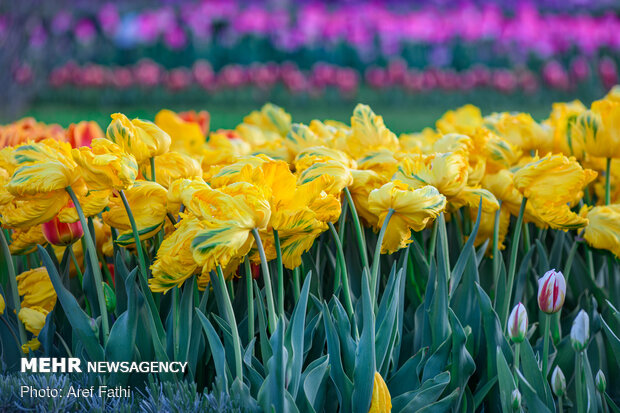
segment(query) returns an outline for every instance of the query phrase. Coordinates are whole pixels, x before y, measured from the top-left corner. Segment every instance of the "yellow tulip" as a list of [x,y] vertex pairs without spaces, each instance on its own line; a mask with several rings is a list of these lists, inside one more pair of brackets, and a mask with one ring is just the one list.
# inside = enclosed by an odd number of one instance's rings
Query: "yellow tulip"
[[123,190],[128,189],[132,185],[136,178],[138,173],[138,166],[134,156],[123,152],[122,147],[106,139],[94,139],[91,144],[90,148],[86,147],[82,147],[72,150],[73,157],[81,169],[82,175],[89,189],[94,190],[101,190],[110,189]]
[[268,202],[258,187],[244,182],[240,182],[215,190],[207,189],[194,192],[192,199],[186,206],[188,210],[203,221],[204,227],[194,238],[191,244],[194,259],[202,268],[202,272],[207,275],[219,265],[225,268],[233,258],[246,255],[249,251],[253,241],[251,234],[252,229],[263,229],[267,227],[271,213]]
[[13,232],[11,237],[12,239],[9,249],[12,255],[26,255],[36,251],[38,245],[45,245],[47,241],[42,231],[41,225],[36,225],[29,228],[18,229]]
[[573,127],[573,134],[583,142],[586,152],[593,157],[616,158],[620,157],[620,102],[604,99],[592,103],[591,109],[579,115]]
[[420,231],[425,228],[430,221],[435,219],[446,207],[446,198],[434,187],[429,185],[415,190],[400,181],[394,181],[385,184],[381,187],[370,192],[369,199],[369,210],[378,217],[377,225],[381,227],[389,211],[394,210],[393,214],[388,224],[381,249],[382,253],[392,253],[404,247],[411,242],[411,230]]
[[620,257],[620,204],[612,204],[605,206],[588,207],[584,205],[580,212],[580,216],[587,218],[588,222],[583,233],[583,237],[589,245],[595,248],[611,251],[616,257]]
[[24,354],[28,354],[32,351],[33,352],[39,349],[41,344],[37,338],[34,338],[25,343],[22,346],[22,351]]
[[534,150],[541,150],[544,154],[553,149],[553,137],[551,129],[537,123],[528,113],[497,113],[485,118],[485,123],[487,127],[509,142],[525,151]]
[[425,154],[432,153],[434,144],[441,136],[441,134],[437,133],[434,129],[426,127],[420,133],[404,134],[400,134],[399,141],[401,150],[411,153],[423,153]]
[[[140,240],[144,240],[149,238],[156,234],[161,228],[167,213],[167,193],[166,189],[156,182],[146,181],[136,181],[133,187],[125,192],[127,200],[135,220]],[[126,246],[134,243],[133,233],[127,212],[120,196],[110,197],[109,210],[103,213],[102,217],[105,223],[121,231],[116,242],[120,245]]]
[[314,131],[305,125],[296,123],[291,126],[290,132],[289,130],[284,141],[284,144],[292,155],[294,157],[303,150],[307,148],[324,145],[324,141],[317,136]]
[[457,133],[468,135],[472,135],[478,127],[482,126],[483,120],[480,109],[473,105],[469,104],[461,107],[455,110],[448,110],[436,123],[436,127],[442,134]]
[[194,192],[201,189],[210,189],[209,185],[205,183],[201,177],[194,177],[190,179],[179,179],[172,181],[168,189],[167,196],[167,211],[176,216],[184,202],[189,202]]
[[201,165],[204,173],[207,173],[211,166],[231,164],[235,162],[238,157],[248,156],[251,152],[251,145],[238,137],[231,138],[221,131],[210,133],[208,142],[201,147],[200,151],[192,152],[197,154],[202,158]]
[[356,210],[361,219],[369,225],[377,229],[378,216],[369,211],[369,203],[368,199],[371,191],[384,185],[388,180],[376,172],[371,170],[356,170],[354,169],[350,171],[353,177],[353,182],[349,189],[355,205]]
[[294,161],[295,169],[297,173],[300,173],[311,166],[316,163],[330,161],[330,160],[339,162],[349,168],[356,168],[357,165],[355,161],[349,157],[346,153],[337,149],[331,148],[324,146],[315,146],[313,147],[305,148],[298,153]]
[[16,277],[19,295],[23,296],[22,303],[22,307],[40,307],[49,312],[53,309],[56,303],[56,294],[47,271],[44,267],[41,267],[23,272]]
[[282,139],[278,138],[278,139],[266,142],[260,145],[254,146],[251,154],[255,156],[260,155],[268,156],[269,158],[279,160],[283,160],[288,163],[293,161],[294,157],[287,148],[284,143]]
[[176,229],[164,239],[157,253],[156,259],[154,263],[151,267],[152,273],[152,277],[149,281],[150,289],[155,292],[166,292],[172,288],[177,286],[181,286],[188,278],[195,274],[200,272],[200,268],[194,259],[191,247],[192,242],[194,238],[201,230],[205,229],[205,225],[197,217],[185,214],[181,214],[182,218],[180,222],[176,225]]
[[394,133],[389,130],[385,125],[382,117],[375,114],[368,105],[359,104],[355,107],[351,121],[351,132],[346,138],[347,151],[355,158],[359,158],[369,151],[374,151],[384,148],[395,152],[399,147],[399,143]]
[[400,162],[396,157],[398,155],[387,149],[379,149],[381,150],[372,151],[365,153],[362,157],[357,160],[357,165],[359,169],[368,170],[372,170],[383,176],[388,180],[393,176],[397,169]]
[[476,187],[471,187],[467,186],[457,196],[450,199],[450,201],[453,207],[458,208],[464,206],[468,206],[477,211],[478,207],[481,206],[482,210],[488,213],[492,213],[499,209],[499,204],[495,196],[489,191],[485,189]]
[[391,397],[388,389],[386,384],[381,375],[377,372],[375,372],[374,380],[373,389],[370,408],[368,413],[387,413],[391,412],[392,405],[391,401]]
[[327,175],[332,178],[331,182],[323,189],[329,194],[336,195],[342,191],[344,187],[347,187],[353,183],[353,177],[349,169],[341,163],[336,161],[332,160],[328,161],[316,163],[306,169],[299,175],[298,184],[301,185],[308,183],[325,175]]
[[338,127],[334,125],[331,125],[327,122],[322,122],[314,118],[309,125],[309,129],[323,142],[330,142],[334,137],[334,136],[338,130]]
[[268,102],[262,107],[260,111],[253,111],[242,120],[246,124],[253,125],[264,131],[267,131],[276,133],[283,137],[288,133],[291,128],[291,115],[286,112],[281,108]]
[[176,112],[165,109],[158,112],[155,117],[155,124],[170,136],[171,141],[170,150],[177,151],[187,154],[196,154],[205,142],[205,137],[199,124],[195,122],[190,122],[183,119]]
[[441,193],[449,198],[457,195],[464,189],[467,184],[468,176],[468,164],[466,156],[459,152],[441,154],[421,155],[410,158],[405,158],[395,174],[394,178],[403,182],[409,185],[413,188],[420,188],[427,185],[432,185]]
[[513,177],[513,173],[505,169],[501,169],[497,173],[485,175],[482,181],[482,186],[494,194],[496,198],[502,202],[502,210],[508,210],[512,215],[518,216],[523,195],[514,187]]
[[451,133],[444,135],[438,139],[433,143],[432,152],[446,153],[447,152],[461,152],[467,155],[473,150],[474,146],[473,140],[469,136],[457,133]]
[[11,228],[26,228],[38,225],[49,221],[55,217],[63,207],[65,207],[69,201],[69,194],[63,189],[31,196],[16,198],[10,202],[0,206],[0,220],[4,226]]
[[146,161],[155,156],[161,155],[167,152],[171,144],[171,140],[170,136],[155,124],[151,122],[138,119],[129,120],[126,116],[120,113],[116,113],[111,115],[112,120],[106,131],[106,137],[113,142],[119,145],[123,151],[133,155],[138,163]]
[[45,324],[46,317],[49,311],[40,307],[22,307],[19,312],[18,317],[24,325],[25,329],[30,332],[37,336]]
[[574,158],[568,158],[562,155],[549,155],[529,163],[519,169],[514,175],[514,185],[528,200],[537,201],[546,201],[556,204],[565,204],[572,203],[579,195],[583,188],[587,185],[597,176],[596,172],[588,169],[584,170]]
[[583,138],[580,134],[576,134],[574,129],[578,116],[585,112],[587,108],[578,100],[567,103],[553,103],[551,113],[547,122],[553,130],[553,139],[554,151],[559,152],[567,156],[573,156],[579,160],[585,159],[585,151]]
[[4,313],[6,306],[4,298],[0,293],[0,315],[4,314]]
[[51,139],[46,139],[40,142],[23,145],[14,149],[12,154],[16,167],[9,182],[4,186],[8,192],[17,197],[35,196],[61,190],[73,184],[79,177],[77,170],[77,165],[73,160],[71,154],[71,148],[69,144]]
[[246,178],[240,178],[245,166],[249,165],[250,169],[246,168],[244,173],[251,173],[254,167],[257,167],[266,162],[273,161],[270,157],[261,154],[256,156],[245,156],[237,158],[235,162],[229,165],[223,166],[217,173],[213,175],[209,182],[212,187],[216,188],[232,184],[240,180],[244,180]]
[[493,173],[503,169],[509,168],[516,164],[522,155],[521,149],[486,128],[479,128],[474,137],[476,147],[480,152],[480,156],[484,157],[486,161],[485,173]]
[[[178,179],[198,177],[202,176],[202,169],[199,162],[187,155],[177,152],[170,152],[157,156],[154,161],[155,165],[155,170],[156,182],[168,189],[171,182]],[[144,175],[150,178],[152,175],[150,164],[146,164],[144,169],[145,171]]]

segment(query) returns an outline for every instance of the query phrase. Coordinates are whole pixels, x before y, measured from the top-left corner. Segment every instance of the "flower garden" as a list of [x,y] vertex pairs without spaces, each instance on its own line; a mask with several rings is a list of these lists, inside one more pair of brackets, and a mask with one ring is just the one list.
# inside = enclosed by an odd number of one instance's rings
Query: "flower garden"
[[[467,1],[288,2],[211,0],[146,5],[137,0],[105,3],[55,0],[36,9],[25,0],[0,9],[0,80],[9,104],[0,106],[0,411],[295,412],[620,412],[620,194],[620,39],[620,9],[612,0],[542,0],[536,3]],[[182,370],[49,372],[24,370],[24,364],[43,366],[48,360],[183,366]],[[69,389],[131,388],[131,395],[68,396]],[[57,389],[61,397],[41,396],[23,389]]]

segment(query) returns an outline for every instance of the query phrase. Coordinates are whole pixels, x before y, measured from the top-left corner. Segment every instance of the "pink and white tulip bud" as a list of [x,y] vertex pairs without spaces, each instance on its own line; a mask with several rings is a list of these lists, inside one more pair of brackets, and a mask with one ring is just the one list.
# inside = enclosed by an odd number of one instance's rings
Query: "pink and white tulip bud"
[[518,303],[513,309],[509,316],[508,323],[508,331],[510,339],[515,343],[519,343],[523,342],[526,336],[528,325],[528,318],[527,314],[526,309],[522,303]]
[[573,323],[570,334],[571,344],[575,351],[580,352],[584,350],[587,346],[590,335],[589,326],[589,317],[587,313],[582,309],[578,314]]
[[597,389],[601,394],[605,393],[606,389],[606,379],[604,373],[599,369],[595,377],[595,385]]
[[558,312],[562,307],[564,303],[566,291],[566,286],[565,279],[562,273],[551,270],[545,273],[543,277],[538,280],[538,301],[539,307],[544,313],[551,314]]
[[555,395],[559,398],[565,395],[566,391],[566,380],[564,375],[561,369],[557,365],[552,373],[551,380],[551,386],[553,391]]

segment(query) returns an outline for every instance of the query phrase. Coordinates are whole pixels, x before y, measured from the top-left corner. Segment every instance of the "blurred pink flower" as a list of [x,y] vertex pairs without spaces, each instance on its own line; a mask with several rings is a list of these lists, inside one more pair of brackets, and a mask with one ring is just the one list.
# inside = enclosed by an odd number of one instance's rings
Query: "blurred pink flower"
[[96,29],[94,24],[90,19],[83,18],[78,21],[74,28],[74,34],[79,43],[86,44],[92,42],[96,34]]

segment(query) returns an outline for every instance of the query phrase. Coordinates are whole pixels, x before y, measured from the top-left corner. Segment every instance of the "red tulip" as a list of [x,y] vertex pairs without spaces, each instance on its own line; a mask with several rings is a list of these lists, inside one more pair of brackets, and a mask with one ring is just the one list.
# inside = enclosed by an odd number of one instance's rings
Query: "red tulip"
[[49,243],[59,246],[66,246],[72,244],[83,236],[83,230],[80,222],[78,221],[74,223],[64,223],[59,220],[57,216],[53,219],[41,225],[44,236]]

